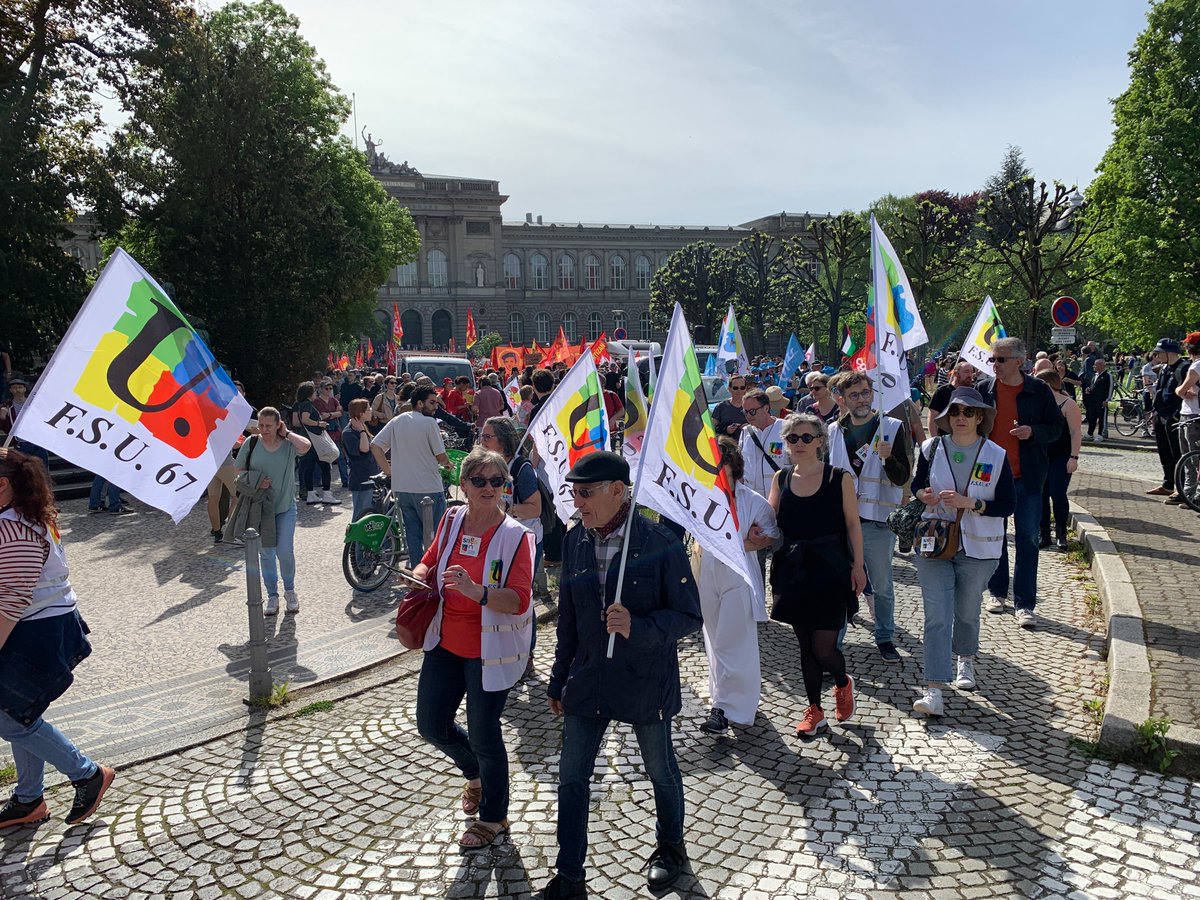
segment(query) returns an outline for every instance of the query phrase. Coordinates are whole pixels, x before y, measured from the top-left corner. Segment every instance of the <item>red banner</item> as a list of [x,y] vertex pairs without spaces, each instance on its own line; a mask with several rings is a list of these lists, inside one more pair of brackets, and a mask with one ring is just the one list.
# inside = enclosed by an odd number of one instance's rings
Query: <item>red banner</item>
[[492,349],[490,361],[491,367],[498,370],[502,370],[506,373],[514,367],[520,369],[525,365],[525,358],[526,350],[523,346],[501,345]]
[[398,306],[394,301],[393,311],[392,331],[388,349],[387,372],[392,375],[398,374],[398,355],[402,343],[403,331]]
[[466,316],[466,325],[465,346],[469,351],[477,341],[476,329],[471,309],[468,308]]

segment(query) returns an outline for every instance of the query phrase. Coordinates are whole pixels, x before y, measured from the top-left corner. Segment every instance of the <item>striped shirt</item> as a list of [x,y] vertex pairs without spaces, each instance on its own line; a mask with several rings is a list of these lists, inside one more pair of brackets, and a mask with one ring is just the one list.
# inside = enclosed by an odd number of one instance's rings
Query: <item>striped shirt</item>
[[11,621],[19,621],[32,602],[34,589],[38,582],[49,553],[49,545],[40,535],[26,524],[6,519],[0,519],[0,616]]

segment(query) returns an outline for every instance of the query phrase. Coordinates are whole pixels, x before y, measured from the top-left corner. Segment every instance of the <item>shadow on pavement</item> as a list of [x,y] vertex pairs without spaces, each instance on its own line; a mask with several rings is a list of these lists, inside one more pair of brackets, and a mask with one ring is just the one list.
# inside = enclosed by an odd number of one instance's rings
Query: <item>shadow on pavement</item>
[[531,897],[533,889],[519,848],[505,836],[491,846],[463,853],[460,864],[443,896],[447,898],[473,898],[489,896],[488,886],[494,880],[496,884],[495,896],[517,900]]

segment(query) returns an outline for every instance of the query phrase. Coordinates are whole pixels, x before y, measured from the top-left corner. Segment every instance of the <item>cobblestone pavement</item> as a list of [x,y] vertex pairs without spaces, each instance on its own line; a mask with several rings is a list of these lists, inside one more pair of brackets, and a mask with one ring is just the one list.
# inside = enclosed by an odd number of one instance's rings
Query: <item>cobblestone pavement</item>
[[[735,900],[801,897],[873,897],[895,892],[915,897],[1179,897],[1200,895],[1200,787],[1085,758],[1069,747],[1069,738],[1092,736],[1083,701],[1094,696],[1105,671],[1083,617],[1085,583],[1060,554],[1044,556],[1041,628],[1021,633],[1009,616],[984,616],[977,692],[947,694],[947,716],[930,722],[909,713],[920,679],[920,606],[910,561],[897,561],[900,666],[880,661],[864,628],[850,629],[847,657],[861,694],[856,719],[809,743],[791,736],[803,704],[797,655],[790,630],[773,623],[760,626],[765,696],[758,721],[727,739],[703,736],[696,727],[706,710],[707,666],[697,637],[682,644],[685,708],[678,720],[676,741],[687,794],[691,871],[667,896]],[[505,735],[512,764],[512,834],[493,849],[460,855],[454,843],[465,824],[456,804],[461,783],[446,761],[418,739],[414,719],[414,677],[347,699],[311,717],[253,722],[245,733],[122,771],[96,820],[69,830],[59,822],[0,835],[0,895],[7,897],[382,897],[523,898],[546,881],[554,857],[558,723],[545,708],[544,691],[554,640],[547,632],[538,645],[537,677],[512,691],[505,716]],[[628,728],[610,731],[594,786],[590,860],[591,896],[615,899],[649,895],[640,869],[654,839],[651,792]],[[66,790],[48,797],[56,816],[69,804]]]

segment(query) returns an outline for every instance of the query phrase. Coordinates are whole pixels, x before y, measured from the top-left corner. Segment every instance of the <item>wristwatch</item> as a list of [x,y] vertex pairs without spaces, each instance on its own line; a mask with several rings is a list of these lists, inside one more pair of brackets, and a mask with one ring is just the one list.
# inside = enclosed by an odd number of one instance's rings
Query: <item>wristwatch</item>
[[480,607],[486,606],[488,602],[488,587],[484,585],[483,589],[483,593],[480,602]]
[[978,513],[983,511],[985,507],[985,502],[981,499],[976,498],[973,510]]

